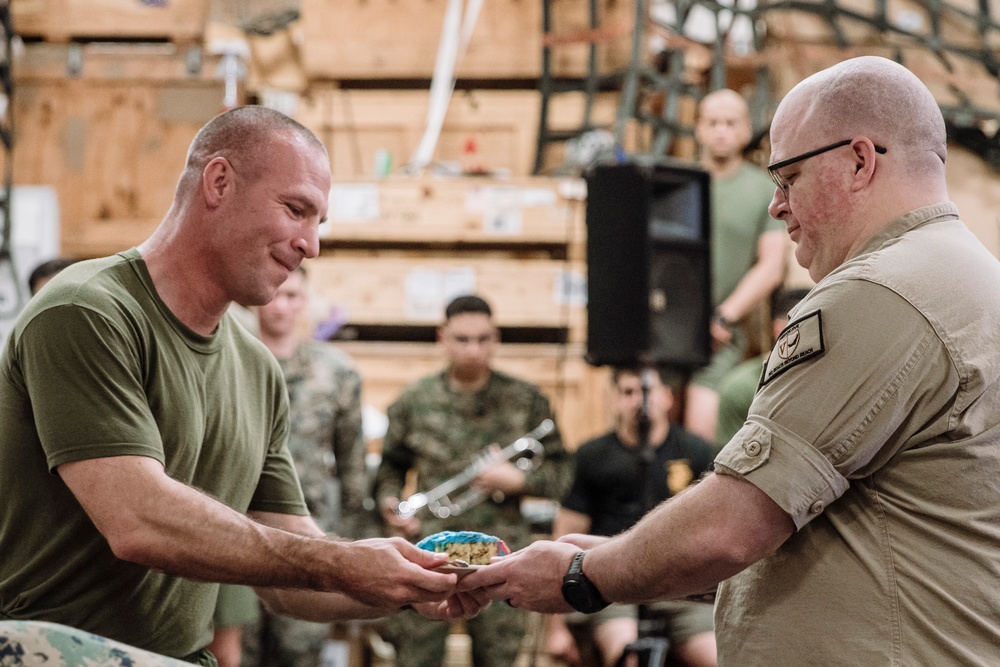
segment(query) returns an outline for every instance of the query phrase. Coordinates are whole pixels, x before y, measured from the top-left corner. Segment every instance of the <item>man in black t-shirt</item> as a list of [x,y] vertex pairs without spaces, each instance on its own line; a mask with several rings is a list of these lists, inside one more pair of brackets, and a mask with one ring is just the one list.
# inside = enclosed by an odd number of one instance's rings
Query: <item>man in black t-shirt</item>
[[[636,368],[615,368],[612,374],[611,402],[615,426],[613,431],[584,443],[576,452],[576,467],[573,487],[564,500],[553,526],[554,538],[571,533],[611,536],[630,528],[653,506],[679,493],[712,467],[712,449],[707,442],[669,421],[668,415],[673,403],[673,394],[654,370]],[[579,651],[567,624],[587,622],[592,626],[595,642],[605,666],[615,665],[625,646],[638,637],[637,607],[615,604],[594,615],[553,615],[549,623],[548,653],[571,663],[579,661]],[[712,605],[683,601],[669,601],[653,607],[667,619],[672,653],[680,663],[692,667],[715,666],[716,660]],[[648,442],[652,449],[650,462],[645,465],[640,455],[640,414],[643,409],[643,382],[647,383],[646,414],[649,420]]]

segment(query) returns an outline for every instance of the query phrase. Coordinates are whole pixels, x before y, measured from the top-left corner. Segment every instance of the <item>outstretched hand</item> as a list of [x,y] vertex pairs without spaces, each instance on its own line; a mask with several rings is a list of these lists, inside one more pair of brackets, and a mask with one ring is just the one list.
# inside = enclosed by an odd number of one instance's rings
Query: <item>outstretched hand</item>
[[490,600],[504,600],[515,607],[543,613],[564,613],[572,610],[561,595],[562,579],[568,569],[573,556],[581,550],[578,546],[567,542],[538,541],[524,549],[502,558],[495,558],[490,565],[463,577],[458,586],[459,592],[466,592],[482,604]]
[[444,602],[454,595],[458,575],[431,571],[447,561],[447,554],[430,552],[419,548],[399,537],[384,539],[379,538],[355,541],[346,546],[349,554],[345,561],[346,571],[338,573],[342,591],[356,600],[375,607],[397,608],[407,604]]

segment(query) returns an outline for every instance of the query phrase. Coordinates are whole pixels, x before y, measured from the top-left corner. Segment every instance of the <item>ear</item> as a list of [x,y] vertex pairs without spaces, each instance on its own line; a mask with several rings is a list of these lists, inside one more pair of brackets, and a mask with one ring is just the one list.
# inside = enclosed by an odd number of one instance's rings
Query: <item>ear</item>
[[444,325],[436,327],[436,341],[440,344],[444,342]]
[[223,198],[229,193],[233,186],[233,179],[234,173],[231,165],[225,157],[215,157],[207,164],[202,173],[201,185],[203,194],[208,205],[213,208],[218,206]]
[[853,153],[854,165],[854,175],[851,185],[851,191],[858,191],[870,186],[876,172],[876,158],[877,154],[873,143],[868,137],[860,136],[853,141],[850,147]]

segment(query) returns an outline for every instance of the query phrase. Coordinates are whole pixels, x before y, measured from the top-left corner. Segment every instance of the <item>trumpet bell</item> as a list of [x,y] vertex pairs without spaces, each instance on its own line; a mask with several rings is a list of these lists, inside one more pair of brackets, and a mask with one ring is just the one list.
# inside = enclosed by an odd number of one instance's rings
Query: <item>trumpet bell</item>
[[[411,518],[425,507],[437,518],[446,518],[459,515],[471,507],[479,504],[487,497],[486,493],[474,488],[467,488],[453,501],[449,495],[466,487],[488,467],[497,463],[512,461],[517,468],[523,471],[529,471],[540,465],[544,457],[544,448],[540,440],[554,431],[555,425],[551,419],[545,419],[535,429],[498,451],[487,449],[478,454],[472,464],[458,474],[426,492],[413,494],[398,504],[395,514],[402,518]],[[502,493],[500,499],[496,502],[503,502]]]

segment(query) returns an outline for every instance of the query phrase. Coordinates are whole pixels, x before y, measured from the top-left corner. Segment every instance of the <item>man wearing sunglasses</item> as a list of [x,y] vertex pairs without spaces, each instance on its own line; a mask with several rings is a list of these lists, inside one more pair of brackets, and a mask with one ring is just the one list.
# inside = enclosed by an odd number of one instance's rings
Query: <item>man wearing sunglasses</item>
[[513,605],[549,612],[566,611],[572,602],[639,602],[687,595],[718,586],[715,621],[720,666],[847,665],[884,666],[995,665],[1000,638],[1000,360],[995,336],[1000,317],[1000,264],[959,219],[945,186],[946,133],[942,115],[928,89],[910,71],[884,58],[864,57],[844,61],[801,82],[781,102],[771,125],[772,171],[777,185],[770,208],[796,243],[796,259],[818,283],[794,310],[766,362],[747,422],[716,457],[714,474],[651,512],[635,528],[602,543],[578,536],[559,542],[539,542],[463,579],[459,588],[479,588],[478,598],[510,599]]

